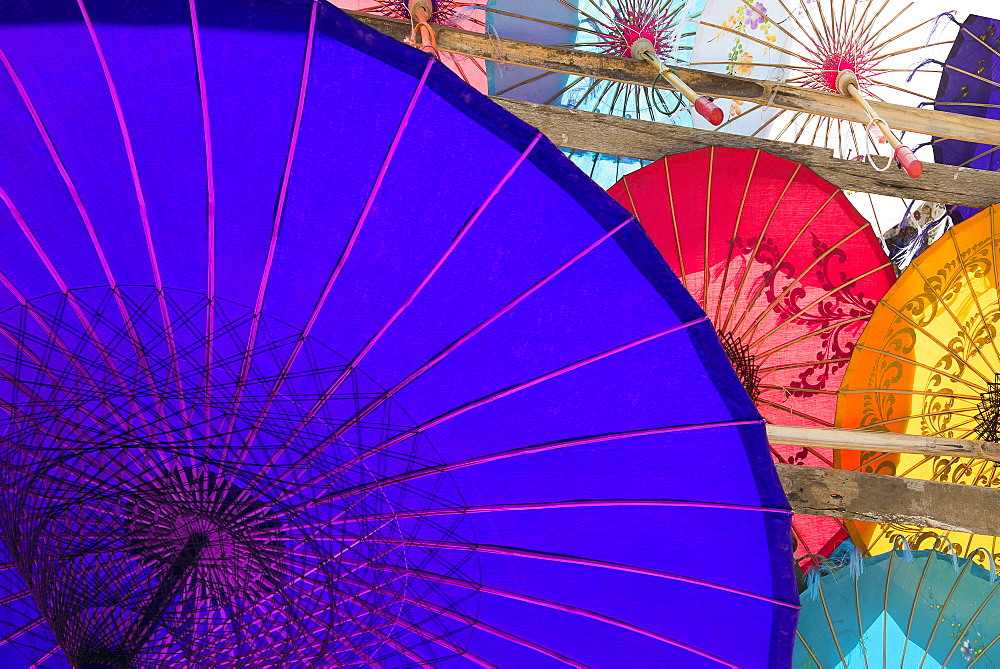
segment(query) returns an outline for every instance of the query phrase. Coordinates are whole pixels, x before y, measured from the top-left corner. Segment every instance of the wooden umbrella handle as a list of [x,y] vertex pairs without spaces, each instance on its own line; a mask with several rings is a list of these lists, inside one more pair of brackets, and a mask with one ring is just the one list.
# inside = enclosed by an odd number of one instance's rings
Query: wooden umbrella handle
[[871,123],[875,124],[893,149],[895,158],[911,178],[918,178],[923,173],[923,165],[910,148],[902,144],[883,119],[879,117],[860,91],[856,74],[850,70],[842,70],[839,74],[837,80],[837,88],[843,94],[849,96],[859,104],[868,116]]

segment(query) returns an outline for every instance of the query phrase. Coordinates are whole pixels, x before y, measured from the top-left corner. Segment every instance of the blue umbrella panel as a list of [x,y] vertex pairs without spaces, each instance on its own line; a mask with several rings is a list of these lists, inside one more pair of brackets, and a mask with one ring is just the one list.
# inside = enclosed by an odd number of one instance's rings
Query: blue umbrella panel
[[831,570],[814,581],[803,596],[793,666],[803,668],[847,669],[853,667],[886,667],[940,669],[944,667],[993,667],[1000,663],[1000,584],[994,573],[973,562],[981,555],[959,559],[950,553],[933,550],[911,551],[906,548],[858,561],[853,565]]
[[[631,216],[581,173],[546,138],[472,89],[432,57],[367,29],[324,2],[303,0],[49,0],[0,6],[0,464],[0,665],[7,667],[457,667],[788,666],[798,603],[790,559],[790,512],[771,463],[762,423],[707,321]],[[722,544],[741,546],[737,569]]]

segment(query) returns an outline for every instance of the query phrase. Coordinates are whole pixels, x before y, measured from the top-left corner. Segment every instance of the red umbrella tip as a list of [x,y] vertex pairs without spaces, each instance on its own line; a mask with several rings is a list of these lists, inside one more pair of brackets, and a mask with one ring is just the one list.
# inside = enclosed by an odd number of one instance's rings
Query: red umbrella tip
[[695,102],[695,107],[696,111],[713,125],[718,126],[724,121],[724,112],[719,106],[715,104],[713,98],[703,95],[697,98]]
[[916,157],[911,149],[905,146],[901,145],[894,151],[896,159],[911,178],[916,178],[920,177],[923,171],[923,166],[921,161]]

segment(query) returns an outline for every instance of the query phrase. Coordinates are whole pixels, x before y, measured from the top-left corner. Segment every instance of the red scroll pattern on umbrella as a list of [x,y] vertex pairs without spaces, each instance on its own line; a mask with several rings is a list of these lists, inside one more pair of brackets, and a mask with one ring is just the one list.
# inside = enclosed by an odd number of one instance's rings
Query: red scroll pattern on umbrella
[[[766,420],[774,424],[829,427],[833,424],[837,393],[850,355],[876,304],[894,280],[893,270],[868,222],[853,207],[842,192],[800,164],[756,150],[711,148],[667,157],[623,178],[609,192],[637,215],[654,243],[713,321],[738,374]],[[797,556],[828,554],[844,536],[840,521],[808,517],[796,519]],[[775,458],[781,463],[831,467],[833,458],[829,450],[772,445]]]

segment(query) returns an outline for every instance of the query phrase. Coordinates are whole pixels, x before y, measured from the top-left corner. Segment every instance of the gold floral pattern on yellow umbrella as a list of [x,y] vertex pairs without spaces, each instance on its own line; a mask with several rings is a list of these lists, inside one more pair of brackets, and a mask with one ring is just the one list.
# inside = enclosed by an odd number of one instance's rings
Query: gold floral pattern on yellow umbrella
[[[857,344],[838,396],[837,424],[843,427],[965,439],[1000,440],[1000,344],[997,340],[1000,323],[1000,206],[994,206],[951,229],[909,265],[879,304]],[[841,468],[920,479],[1000,488],[1000,462],[944,456],[890,455],[873,452],[842,451],[836,461]],[[924,548],[940,531],[885,523],[851,522],[847,525],[854,541],[871,555],[889,551],[896,536],[903,535],[913,548]],[[994,556],[1000,557],[1000,539],[950,531],[947,535],[960,557],[972,546],[987,546]]]

